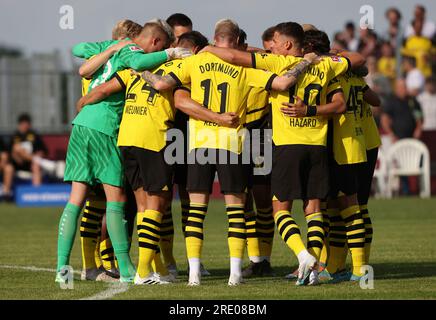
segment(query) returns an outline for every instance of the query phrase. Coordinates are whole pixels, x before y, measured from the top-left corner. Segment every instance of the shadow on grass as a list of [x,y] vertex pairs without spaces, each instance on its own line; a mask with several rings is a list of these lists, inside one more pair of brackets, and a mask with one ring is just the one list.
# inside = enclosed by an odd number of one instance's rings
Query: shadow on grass
[[[375,279],[383,280],[396,279],[412,279],[430,277],[436,277],[436,263],[430,262],[414,262],[412,263],[377,263],[373,264]],[[285,267],[287,266],[274,267],[273,265],[274,276],[251,278],[254,279],[282,279],[288,274],[297,268],[297,266]],[[208,268],[208,272],[212,273],[210,277],[205,277],[202,279],[216,280],[229,278],[229,269],[216,268],[218,269]],[[181,274],[184,275],[183,271]]]

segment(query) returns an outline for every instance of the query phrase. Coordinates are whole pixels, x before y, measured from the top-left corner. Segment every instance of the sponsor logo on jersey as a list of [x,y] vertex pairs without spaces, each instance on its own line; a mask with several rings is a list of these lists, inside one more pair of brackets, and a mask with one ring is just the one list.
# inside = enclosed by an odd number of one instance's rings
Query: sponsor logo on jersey
[[331,59],[336,62],[341,62],[341,58],[338,56],[331,56]]
[[143,51],[143,49],[137,46],[131,46],[130,49],[132,51]]

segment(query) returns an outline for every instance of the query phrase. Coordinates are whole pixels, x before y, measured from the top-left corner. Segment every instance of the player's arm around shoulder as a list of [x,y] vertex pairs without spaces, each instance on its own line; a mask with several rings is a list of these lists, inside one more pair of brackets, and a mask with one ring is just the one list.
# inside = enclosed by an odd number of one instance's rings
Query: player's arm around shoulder
[[127,71],[130,75],[130,70],[124,70],[116,74],[114,78],[109,81],[102,84],[92,89],[89,93],[84,96],[80,98],[76,105],[77,112],[81,111],[85,105],[95,104],[105,99],[111,95],[126,89],[126,83]]
[[297,82],[299,76],[306,71],[306,70],[311,64],[315,64],[319,62],[321,58],[314,53],[307,53],[301,61],[296,64],[289,70],[284,74],[282,76],[278,76],[274,78],[271,84],[271,88],[270,89],[278,91],[283,91],[287,90]]
[[172,71],[165,75],[161,75],[155,74],[147,70],[141,73],[142,78],[148,83],[155,89],[159,91],[163,90],[167,90],[175,87],[176,86],[181,86],[190,83],[190,72],[193,62],[192,60],[197,56],[192,56],[182,60],[170,69]]
[[245,67],[252,67],[252,54],[249,52],[239,50],[231,48],[222,48],[210,45],[202,49],[200,53],[208,52],[216,56],[222,60],[228,63]]

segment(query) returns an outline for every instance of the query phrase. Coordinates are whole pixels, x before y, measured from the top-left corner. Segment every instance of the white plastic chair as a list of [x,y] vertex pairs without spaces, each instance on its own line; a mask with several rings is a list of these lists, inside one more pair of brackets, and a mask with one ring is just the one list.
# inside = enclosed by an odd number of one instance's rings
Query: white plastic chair
[[374,172],[373,178],[375,178],[376,182],[376,187],[374,196],[377,198],[385,198],[387,195],[387,162],[386,158],[385,153],[382,149],[379,149],[378,154],[377,164],[375,169]]
[[398,179],[399,176],[420,176],[420,198],[426,198],[430,197],[430,158],[429,151],[425,144],[418,140],[414,139],[402,139],[391,146],[387,152],[388,176],[387,194],[388,198],[392,198],[392,191],[395,179]]

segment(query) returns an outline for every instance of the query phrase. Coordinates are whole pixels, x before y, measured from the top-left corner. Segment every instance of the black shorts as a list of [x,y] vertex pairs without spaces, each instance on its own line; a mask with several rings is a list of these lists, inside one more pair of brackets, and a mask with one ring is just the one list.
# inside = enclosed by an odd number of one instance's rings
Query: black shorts
[[[249,163],[245,164],[242,163],[242,155],[238,155],[226,150],[198,148],[200,149],[193,149],[189,155],[190,162],[194,164],[188,163],[187,180],[186,190],[190,192],[204,192],[211,193],[215,176],[217,172],[219,181],[222,194],[235,193],[245,193],[249,187],[249,174],[251,167]],[[203,161],[199,162],[197,158],[198,154],[213,157],[213,163],[207,163],[203,164]],[[228,161],[220,161],[220,153],[226,157]],[[229,163],[231,159],[237,160],[237,164]]]
[[[267,174],[254,174],[254,168],[257,166],[263,168],[267,168],[263,162],[265,161],[269,161],[272,159],[265,158],[265,152],[266,148],[270,146],[272,142],[272,137],[265,134],[265,130],[270,129],[269,113],[262,118],[247,125],[247,130],[248,128],[250,134],[249,145],[251,157],[251,164],[252,168],[250,171],[250,184],[255,185],[271,185],[271,171]],[[253,129],[258,129],[259,131],[254,134]],[[271,149],[266,151],[271,155]],[[268,165],[271,167],[271,164]]]
[[359,205],[363,205],[367,204],[370,194],[373,177],[374,171],[377,163],[378,153],[378,148],[373,148],[375,149],[367,150],[367,162],[363,163],[359,168],[358,173],[358,201]]
[[152,192],[159,192],[172,190],[173,176],[173,166],[166,163],[164,157],[164,150],[157,152],[136,147],[120,147],[122,153],[125,175],[130,185],[134,191],[142,187],[145,191]]
[[174,183],[178,185],[186,186],[187,180],[187,146],[188,128],[187,130],[188,124],[189,116],[179,110],[176,111],[174,126],[175,129],[180,129],[183,134],[183,138],[184,146],[183,144],[184,163],[182,164],[176,163],[174,166]]
[[323,199],[327,196],[328,190],[328,163],[327,150],[325,146],[303,145],[291,145],[273,146],[273,159],[271,181],[271,188],[272,196],[274,196],[280,201],[285,201],[299,199],[307,200],[312,199]]
[[18,163],[16,162],[12,159],[11,163],[15,170],[18,171],[22,171],[31,172],[32,170],[32,163],[28,161],[23,161],[22,163]]
[[339,192],[341,192],[348,196],[351,195],[356,194],[358,189],[358,171],[363,164],[364,163],[339,165],[334,159],[330,158],[329,161],[329,169],[330,173],[329,184],[329,198],[337,198]]

